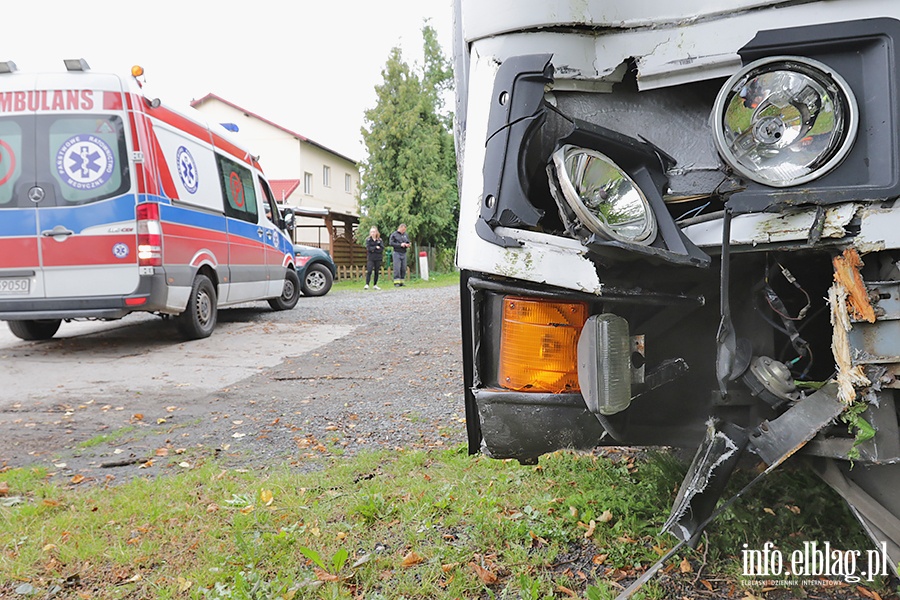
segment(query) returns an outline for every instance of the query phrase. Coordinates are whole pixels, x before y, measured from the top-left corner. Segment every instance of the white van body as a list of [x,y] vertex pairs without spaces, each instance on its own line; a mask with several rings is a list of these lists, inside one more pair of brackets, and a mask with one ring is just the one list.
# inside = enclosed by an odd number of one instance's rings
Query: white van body
[[299,297],[291,240],[258,161],[219,125],[206,123],[198,113],[180,113],[144,96],[136,79],[90,72],[83,61],[75,61],[75,70],[58,73],[23,74],[10,65],[0,73],[0,319],[7,320],[13,332],[23,339],[44,339],[53,336],[63,319],[117,319],[137,310],[175,317],[183,334],[190,339],[208,336],[214,328],[218,308],[249,301],[267,300],[276,309],[292,309]]

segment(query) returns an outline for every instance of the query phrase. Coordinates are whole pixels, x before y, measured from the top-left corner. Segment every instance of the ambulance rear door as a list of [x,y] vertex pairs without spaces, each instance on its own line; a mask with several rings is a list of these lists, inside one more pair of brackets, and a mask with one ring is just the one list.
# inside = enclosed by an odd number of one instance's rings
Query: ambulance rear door
[[139,275],[136,246],[135,199],[132,188],[127,120],[124,110],[121,80],[117,76],[86,73],[40,75],[36,79],[32,138],[29,142],[29,168],[13,191],[20,203],[29,202],[36,206],[38,246],[45,298],[84,298],[127,295],[138,287]]

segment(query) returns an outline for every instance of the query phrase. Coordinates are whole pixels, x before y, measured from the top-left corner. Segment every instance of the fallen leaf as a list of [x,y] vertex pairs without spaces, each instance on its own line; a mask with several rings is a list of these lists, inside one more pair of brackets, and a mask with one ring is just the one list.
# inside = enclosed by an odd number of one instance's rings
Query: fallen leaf
[[577,597],[577,593],[572,590],[566,587],[561,585],[557,585],[556,590],[568,596],[573,598]]
[[71,478],[70,482],[73,484],[78,484],[84,481],[86,477],[80,474],[76,474]]
[[5,481],[0,481],[0,497],[3,497],[8,495],[9,491],[9,486],[7,482]]
[[608,554],[598,554],[593,556],[592,561],[593,564],[598,566],[604,564],[604,563],[608,557]]
[[701,579],[700,582],[705,587],[711,592],[713,592],[713,588],[712,584],[708,581],[704,579]]
[[689,573],[693,571],[693,569],[690,563],[686,557],[684,557],[679,566],[681,573]]
[[775,516],[775,512],[773,509],[766,507],[762,510],[764,510],[764,512],[773,516]]
[[59,501],[52,499],[48,498],[44,498],[42,502],[43,506],[55,507],[60,505],[61,503]]
[[468,563],[475,571],[481,581],[486,585],[492,585],[498,582],[498,577],[492,572],[488,570],[473,562]]
[[450,563],[446,564],[442,564],[441,566],[442,572],[447,573],[452,570],[459,566],[459,563]]
[[140,413],[135,413],[137,414],[133,414],[132,419],[138,421],[142,420],[144,419],[144,415]]
[[164,418],[158,418],[156,422],[158,424],[162,424],[166,422],[166,419]]
[[252,513],[255,509],[254,505],[250,505],[240,509],[241,514],[248,514]]
[[577,518],[579,514],[579,513],[578,509],[574,506],[570,506],[569,510],[570,514],[573,518]]
[[217,504],[213,503],[212,503],[207,506],[206,511],[207,513],[211,513],[216,512],[221,509],[220,508]]
[[585,532],[583,537],[586,538],[591,538],[594,533],[596,526],[596,522],[595,520],[591,520],[588,525],[586,532]]
[[607,523],[611,521],[613,517],[613,513],[609,510],[604,510],[604,511],[597,520],[602,523]]
[[168,448],[162,447],[164,448],[160,448],[156,449],[155,454],[158,457],[164,457],[168,456],[169,451]]
[[411,551],[401,560],[401,566],[407,568],[423,562],[424,558],[420,556],[413,551]]
[[331,574],[319,568],[314,568],[314,570],[316,577],[319,581],[330,582],[339,581],[339,576]]
[[178,590],[180,593],[184,593],[188,591],[192,586],[193,582],[184,578],[180,576],[175,579],[178,585]]
[[801,510],[799,506],[793,505],[786,505],[789,510],[794,514],[797,515],[801,514]]
[[145,462],[138,467],[139,468],[143,469],[144,468],[149,468],[153,466],[153,460],[151,459]]
[[269,506],[273,503],[274,499],[273,492],[270,490],[265,489],[260,491],[260,501],[267,506]]

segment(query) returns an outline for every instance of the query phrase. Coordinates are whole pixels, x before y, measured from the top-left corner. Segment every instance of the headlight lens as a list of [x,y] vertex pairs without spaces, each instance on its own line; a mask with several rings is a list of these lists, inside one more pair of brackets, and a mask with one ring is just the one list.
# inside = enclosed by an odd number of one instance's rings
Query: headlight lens
[[807,58],[779,56],[762,59],[751,63],[730,78],[719,92],[713,111],[715,140],[719,153],[731,167],[753,181],[776,187],[786,187],[808,182],[823,175],[840,163],[849,151],[856,136],[858,125],[858,111],[855,98],[847,83],[837,74],[821,63]]
[[599,152],[570,145],[566,145],[554,152],[552,158],[563,195],[568,204],[585,227],[592,232],[606,238],[632,243],[651,244],[656,234],[656,223],[647,198],[631,178],[608,157]]

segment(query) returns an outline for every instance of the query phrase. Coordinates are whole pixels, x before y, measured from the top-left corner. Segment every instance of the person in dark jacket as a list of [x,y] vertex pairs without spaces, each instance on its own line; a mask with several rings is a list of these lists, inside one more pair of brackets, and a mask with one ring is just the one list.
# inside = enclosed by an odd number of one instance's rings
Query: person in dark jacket
[[392,254],[393,268],[393,282],[395,287],[404,285],[407,268],[407,249],[411,246],[409,238],[406,233],[406,225],[401,223],[395,232],[390,235],[389,243],[393,250]]
[[367,261],[366,266],[366,281],[364,289],[368,289],[371,276],[374,271],[374,289],[379,290],[378,281],[383,259],[384,243],[377,227],[371,227],[369,236],[366,240]]

